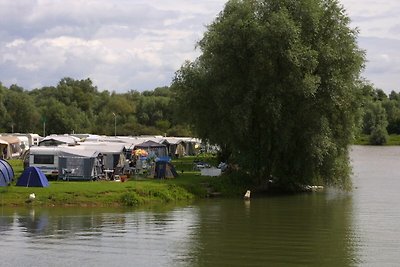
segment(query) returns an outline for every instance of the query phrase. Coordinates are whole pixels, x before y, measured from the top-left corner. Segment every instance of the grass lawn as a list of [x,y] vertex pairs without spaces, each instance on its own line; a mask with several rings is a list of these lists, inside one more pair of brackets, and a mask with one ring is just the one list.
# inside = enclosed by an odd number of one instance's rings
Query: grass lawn
[[389,136],[389,137],[387,145],[400,145],[400,135],[394,134],[390,135]]
[[[83,182],[50,181],[50,186],[45,188],[12,186],[0,188],[0,199],[1,205],[10,206],[18,206],[26,204],[44,206],[67,206],[71,205],[88,206],[118,206],[122,205],[131,206],[154,202],[161,202],[184,201],[193,199],[193,195],[180,187],[156,181],[136,181],[132,180],[124,183],[109,181]],[[30,193],[35,193],[36,199],[31,203],[26,203]]]

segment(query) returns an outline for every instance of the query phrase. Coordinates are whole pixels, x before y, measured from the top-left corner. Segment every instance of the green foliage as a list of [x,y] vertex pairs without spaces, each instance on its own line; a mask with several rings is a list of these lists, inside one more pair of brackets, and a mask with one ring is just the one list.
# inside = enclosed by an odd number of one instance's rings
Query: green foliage
[[210,26],[199,44],[202,54],[196,61],[185,63],[177,73],[172,88],[177,97],[181,115],[193,126],[198,136],[220,146],[224,152],[224,156],[260,181],[270,176],[279,177],[284,185],[311,184],[317,181],[343,186],[342,179],[349,179],[348,156],[348,146],[352,141],[358,117],[359,74],[364,62],[363,52],[358,48],[356,40],[357,32],[349,27],[349,19],[335,0],[293,1],[235,1],[227,2],[224,10]]
[[114,124],[116,119],[117,129],[117,135],[139,135],[143,134],[154,135],[163,134],[185,136],[192,136],[188,126],[178,122],[174,108],[175,99],[169,87],[163,87],[157,88],[153,91],[146,91],[142,93],[135,91],[119,94],[107,91],[99,92],[90,79],[80,80],[75,80],[71,78],[64,78],[54,87],[45,87],[28,92],[16,85],[11,85],[9,89],[0,84],[0,132],[33,132],[42,133],[44,124],[46,128],[46,134],[81,133],[89,133],[114,135]]
[[233,173],[219,177],[210,181],[210,185],[216,192],[220,192],[223,196],[228,197],[233,197],[242,196],[247,190],[252,189],[251,191],[256,192],[257,190],[257,185],[254,184],[254,180],[252,178],[249,174],[242,172],[233,172]]
[[374,145],[383,145],[387,142],[388,136],[387,128],[388,122],[386,116],[386,111],[382,106],[381,102],[369,102],[364,108],[363,131],[364,134],[370,135],[369,144]]
[[121,203],[125,206],[136,206],[142,203],[141,199],[137,193],[135,192],[126,192],[128,193],[124,193],[121,197]]
[[37,127],[40,115],[34,103],[33,99],[28,96],[23,90],[24,89],[18,87],[12,85],[9,90],[4,90],[3,93],[2,104],[0,105],[0,109],[3,108],[4,114],[3,119],[0,123],[2,124],[2,128],[9,132],[13,131],[16,132],[27,132],[31,131]]
[[[400,134],[400,94],[393,91],[389,94],[389,98],[381,89],[375,89],[372,84],[365,83],[362,88],[362,96],[361,100],[362,106],[361,135],[358,139],[358,143],[377,145],[383,145],[389,142],[392,144],[397,142],[393,141],[389,141],[394,138],[389,138],[388,134],[393,135]],[[365,140],[363,141],[361,141],[361,137]],[[369,138],[364,138],[366,135]]]
[[176,124],[178,125],[172,125],[167,131],[167,135],[170,136],[181,136],[179,137],[188,136],[192,136],[192,133],[188,125],[180,124]]
[[380,127],[374,128],[376,127],[374,127],[371,132],[370,138],[369,139],[369,143],[372,145],[383,145],[387,143],[388,139],[388,134],[386,130],[386,128]]

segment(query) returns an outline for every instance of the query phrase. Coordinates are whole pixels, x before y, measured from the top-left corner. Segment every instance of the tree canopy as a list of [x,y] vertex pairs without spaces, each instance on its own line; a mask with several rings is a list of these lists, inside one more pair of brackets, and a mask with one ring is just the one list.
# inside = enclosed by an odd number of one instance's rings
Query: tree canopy
[[219,145],[223,150],[224,158],[236,164],[260,181],[274,176],[278,183],[288,188],[320,182],[342,186],[349,185],[348,146],[351,142],[356,124],[359,105],[357,98],[360,94],[359,75],[364,63],[364,54],[356,44],[357,31],[349,27],[349,18],[337,0],[310,0],[302,1],[280,0],[231,0],[211,25],[198,44],[202,54],[194,61],[185,63],[177,73],[172,87],[175,93],[184,118],[191,124],[199,137]]
[[33,132],[43,134],[88,133],[114,135],[114,119],[117,123],[117,135],[140,135],[144,134],[159,135],[192,136],[186,125],[180,125],[175,118],[173,100],[169,87],[156,88],[152,91],[141,92],[133,91],[118,94],[114,92],[105,91],[99,92],[90,79],[77,80],[68,77],[61,79],[57,86],[43,87],[28,92],[15,84],[7,88],[0,83],[0,132]]

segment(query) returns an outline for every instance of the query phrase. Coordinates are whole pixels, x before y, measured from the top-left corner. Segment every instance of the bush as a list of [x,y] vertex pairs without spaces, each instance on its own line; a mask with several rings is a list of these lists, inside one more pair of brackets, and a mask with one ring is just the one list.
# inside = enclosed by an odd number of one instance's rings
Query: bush
[[383,145],[387,143],[388,139],[388,134],[386,129],[381,127],[374,127],[371,132],[370,138],[369,139],[369,143],[372,145]]
[[135,206],[141,203],[139,195],[135,192],[128,192],[130,193],[126,193],[121,196],[121,201],[123,205],[128,206]]

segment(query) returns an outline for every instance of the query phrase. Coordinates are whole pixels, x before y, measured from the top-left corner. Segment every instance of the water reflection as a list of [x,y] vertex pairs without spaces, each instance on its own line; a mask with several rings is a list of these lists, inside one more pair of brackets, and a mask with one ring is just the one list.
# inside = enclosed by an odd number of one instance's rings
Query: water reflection
[[[253,199],[251,201],[214,199],[209,201],[203,201],[191,206],[168,209],[138,210],[84,209],[19,209],[2,211],[0,230],[7,233],[4,242],[0,242],[1,249],[11,255],[12,262],[5,262],[5,266],[28,265],[27,258],[20,255],[29,255],[29,266],[67,266],[74,265],[97,266],[122,265],[156,266],[263,266],[267,263],[276,266],[304,265],[309,266],[352,266],[355,262],[354,246],[355,235],[351,227],[352,197],[331,190],[328,194],[314,194],[294,196]],[[44,249],[51,257],[40,254]]]
[[197,266],[223,265],[228,266],[263,266],[267,263],[273,266],[289,266],[294,265],[317,266],[351,266],[354,262],[355,256],[352,242],[354,233],[351,227],[351,196],[331,191],[328,195],[318,194],[257,199],[253,199],[249,202],[237,201],[211,201],[200,205],[201,223],[198,236],[199,247]]
[[400,207],[398,204],[400,200],[399,194],[400,184],[400,146],[388,147],[354,146],[351,155],[353,160],[354,178],[354,183],[356,187],[354,191],[354,211],[353,215],[355,228],[359,234],[358,241],[358,256],[362,265],[381,266],[397,266],[400,261],[400,257],[399,253],[400,249]]
[[211,199],[185,206],[150,207],[142,209],[79,209],[73,208],[54,209],[0,208],[0,249],[5,256],[0,266],[210,266],[396,266],[400,262],[399,249],[400,208],[399,204],[400,172],[400,148],[381,149],[365,147],[355,147],[352,152],[355,191],[350,194],[329,190],[323,193],[262,198],[252,198],[250,202],[239,199]]
[[[132,264],[139,266],[178,266],[187,264],[188,258],[192,257],[193,237],[197,235],[192,223],[198,221],[196,208],[190,207],[176,207],[171,210],[158,209],[152,210],[117,210],[103,209],[99,210],[85,209],[33,209],[3,210],[0,219],[1,229],[8,234],[1,236],[0,249],[10,257],[2,261],[2,266],[109,266],[132,266]],[[46,250],[46,254],[41,253]]]
[[40,234],[44,234],[46,230],[48,230],[49,219],[47,214],[42,212],[39,212],[39,214],[36,214],[35,209],[31,209],[30,211],[29,209],[29,214],[24,216],[21,216],[21,214],[17,215],[18,225],[22,230],[24,232],[30,233],[33,235]]

